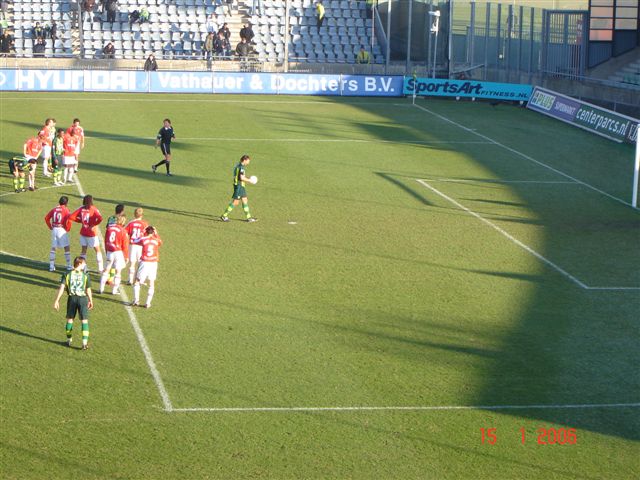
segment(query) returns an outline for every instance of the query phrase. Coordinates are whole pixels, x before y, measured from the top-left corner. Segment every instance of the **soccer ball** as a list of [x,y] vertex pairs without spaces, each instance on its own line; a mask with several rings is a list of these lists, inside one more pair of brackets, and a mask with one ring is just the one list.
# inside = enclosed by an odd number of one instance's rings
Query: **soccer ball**
[[257,184],[258,180],[258,177],[256,176],[251,176],[249,179],[250,183],[255,184],[253,185]]

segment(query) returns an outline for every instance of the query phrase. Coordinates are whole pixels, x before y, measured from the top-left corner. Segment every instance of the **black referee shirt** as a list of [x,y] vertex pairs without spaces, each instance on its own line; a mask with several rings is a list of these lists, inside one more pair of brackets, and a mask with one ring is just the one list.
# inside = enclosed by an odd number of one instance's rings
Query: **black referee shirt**
[[157,138],[157,139],[161,141],[161,143],[169,145],[171,142],[172,138],[176,138],[175,137],[174,131],[172,127],[167,128],[163,127],[163,129],[162,127],[158,133]]

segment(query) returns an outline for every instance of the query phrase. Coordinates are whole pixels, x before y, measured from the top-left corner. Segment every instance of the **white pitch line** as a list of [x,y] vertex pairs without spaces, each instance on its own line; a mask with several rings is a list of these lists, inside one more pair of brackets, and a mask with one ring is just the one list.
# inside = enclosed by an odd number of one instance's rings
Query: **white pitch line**
[[[444,178],[431,178],[427,181],[436,182],[463,183],[479,183],[502,184],[565,184],[580,185],[576,182],[572,181],[555,181],[533,180],[509,180],[487,179],[466,179]],[[485,141],[480,143],[486,143]]]
[[578,179],[549,165],[521,152],[503,144],[491,138],[452,120],[446,117],[419,105],[414,105],[418,108],[426,112],[439,118],[444,121],[452,124],[470,133],[486,140],[511,152],[521,157],[545,168],[601,194],[625,205],[630,206],[632,205],[620,198],[606,192],[598,188]]
[[[39,191],[44,190],[55,188],[60,188],[65,186],[66,185],[55,186],[51,185],[53,186],[44,187],[40,188],[40,187],[36,189],[36,192]],[[0,194],[0,198],[1,197],[9,195],[15,195],[19,193],[28,193],[26,192],[17,192],[13,191],[15,192],[6,192],[2,194]],[[31,193],[35,193],[35,192],[29,192]]]
[[420,179],[416,179],[416,181],[464,211],[486,224],[500,233],[508,239],[528,252],[575,283],[582,288],[586,290],[617,291],[627,291],[640,290],[640,287],[595,287],[589,286],[559,266],[536,251],[511,235],[503,229],[493,223],[481,215],[471,210],[452,198],[448,196],[429,184],[424,180]]
[[448,196],[430,185],[425,181],[420,179],[416,179],[417,182],[469,214],[497,231],[514,243],[552,268],[566,277],[579,286],[584,289],[588,289],[587,285],[568,272],[527,245],[520,241],[498,226],[481,215],[464,206],[454,199]]
[[[120,296],[124,302],[125,310],[127,311],[131,325],[136,335],[138,341],[163,403],[165,412],[171,412],[173,408],[168,392],[164,384],[158,369],[157,368],[150,349],[131,306],[129,306],[129,299],[124,289],[120,289]],[[80,195],[84,198],[85,194],[77,174],[75,176],[76,186]],[[98,227],[99,237],[102,244],[102,235]]]
[[522,410],[555,409],[585,409],[608,408],[636,408],[640,407],[640,403],[604,403],[600,404],[551,404],[515,405],[443,406],[364,406],[342,407],[223,407],[217,408],[213,407],[175,408],[171,411],[178,413],[201,412],[299,412],[346,411],[441,411],[464,410]]

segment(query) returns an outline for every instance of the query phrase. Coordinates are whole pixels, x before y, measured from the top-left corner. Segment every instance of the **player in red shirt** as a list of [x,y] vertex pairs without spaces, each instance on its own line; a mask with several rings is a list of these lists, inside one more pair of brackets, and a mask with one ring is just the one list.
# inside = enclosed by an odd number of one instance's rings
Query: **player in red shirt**
[[113,266],[115,270],[115,275],[113,283],[113,295],[118,294],[121,280],[121,270],[125,267],[128,254],[129,237],[124,227],[127,218],[123,215],[117,217],[116,222],[109,225],[106,230],[105,237],[106,263],[105,268],[100,281],[100,293],[103,293],[105,286],[110,275],[110,270]]
[[133,306],[139,306],[140,288],[140,284],[149,279],[149,286],[147,300],[144,308],[150,308],[155,289],[155,282],[157,275],[157,271],[159,256],[159,248],[163,243],[156,229],[152,226],[147,226],[145,230],[145,236],[139,238],[132,243],[142,246],[142,252],[134,286],[134,297]]
[[78,138],[75,134],[75,129],[71,129],[63,136],[63,147],[64,151],[63,158],[63,163],[64,169],[62,182],[64,183],[68,181],[73,183],[73,175],[75,170],[76,160],[76,151],[78,144]]
[[93,204],[93,197],[90,195],[86,195],[83,199],[83,206],[79,208],[69,216],[69,223],[74,222],[81,223],[82,225],[80,232],[81,257],[86,260],[87,247],[93,247],[96,253],[98,272],[103,273],[103,259],[100,247],[99,239],[97,235],[97,227],[102,221],[102,217],[99,211]]
[[135,219],[130,221],[125,228],[130,238],[129,257],[130,266],[129,269],[129,282],[130,286],[134,282],[135,268],[140,259],[142,251],[142,246],[134,243],[134,241],[142,237],[148,224],[143,218],[143,209],[139,207],[134,210]]
[[61,195],[58,205],[48,212],[44,218],[45,222],[52,233],[51,237],[50,264],[49,271],[55,271],[56,248],[63,248],[66,262],[67,270],[71,270],[70,245],[68,231],[70,230],[69,211],[67,207],[68,197]]
[[85,144],[84,142],[85,136],[83,127],[80,126],[80,121],[78,118],[74,118],[72,125],[68,128],[67,133],[72,134],[75,130],[75,134],[78,138],[78,141],[75,152],[76,161],[74,171],[77,172],[79,164],[79,156],[81,152],[81,149],[84,149]]
[[38,158],[42,151],[43,138],[39,133],[38,135],[28,139],[23,146],[23,153],[29,164],[29,175],[28,173],[29,190],[33,192],[36,188],[35,183],[35,172]]
[[42,145],[43,149],[42,153],[43,161],[43,174],[48,177],[52,176],[49,170],[51,163],[50,164],[52,149],[52,145],[53,139],[55,135],[55,120],[51,118],[47,118],[44,125],[40,131],[38,135],[42,140]]

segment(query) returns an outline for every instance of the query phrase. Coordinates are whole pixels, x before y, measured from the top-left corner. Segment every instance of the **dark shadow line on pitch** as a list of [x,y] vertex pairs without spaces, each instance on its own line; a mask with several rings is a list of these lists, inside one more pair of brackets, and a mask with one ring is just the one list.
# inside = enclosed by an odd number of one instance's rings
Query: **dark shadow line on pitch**
[[386,181],[398,187],[405,192],[423,204],[429,206],[434,206],[429,200],[415,189],[409,187],[400,181],[394,178],[390,175],[386,173],[382,172],[372,172],[376,175]]
[[45,342],[50,343],[67,348],[67,342],[65,341],[54,340],[49,338],[43,337],[22,331],[1,325],[0,326],[0,332],[7,333],[19,336],[37,340]]

